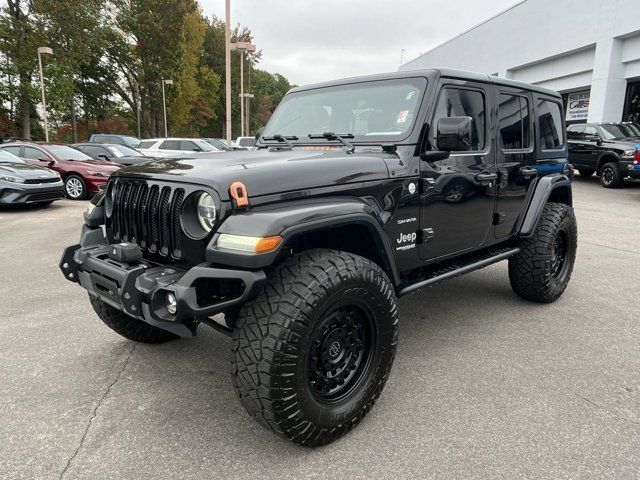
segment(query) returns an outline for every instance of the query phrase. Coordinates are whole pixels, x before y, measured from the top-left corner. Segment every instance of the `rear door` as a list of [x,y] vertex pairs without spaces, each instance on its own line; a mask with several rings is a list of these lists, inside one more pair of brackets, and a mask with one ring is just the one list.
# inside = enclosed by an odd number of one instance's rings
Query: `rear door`
[[[425,193],[422,198],[421,225],[423,238],[420,248],[420,255],[424,260],[443,259],[448,256],[479,248],[483,245],[491,228],[495,199],[494,195],[496,172],[494,148],[491,138],[491,120],[488,106],[492,104],[491,86],[487,84],[453,80],[442,80],[435,108],[429,123],[429,149],[437,150],[436,132],[438,120],[442,118],[466,116],[472,118],[473,122],[471,151],[451,152],[449,158],[429,162],[421,159],[421,171]],[[401,247],[403,239],[402,235],[397,241]]]
[[499,177],[498,181],[496,209],[493,220],[494,226],[494,237],[498,239],[508,236],[513,231],[523,209],[527,193],[537,175],[537,164],[535,154],[533,132],[532,97],[528,91],[521,89],[495,85],[495,90],[497,109],[497,167]]

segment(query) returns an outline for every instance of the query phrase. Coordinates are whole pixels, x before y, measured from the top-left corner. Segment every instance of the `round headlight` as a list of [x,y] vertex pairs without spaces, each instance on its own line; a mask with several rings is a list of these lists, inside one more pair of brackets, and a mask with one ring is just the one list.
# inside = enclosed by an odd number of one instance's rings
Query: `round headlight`
[[198,197],[197,206],[197,213],[198,219],[201,225],[207,232],[211,231],[215,223],[217,215],[217,212],[214,200],[210,194],[204,192]]

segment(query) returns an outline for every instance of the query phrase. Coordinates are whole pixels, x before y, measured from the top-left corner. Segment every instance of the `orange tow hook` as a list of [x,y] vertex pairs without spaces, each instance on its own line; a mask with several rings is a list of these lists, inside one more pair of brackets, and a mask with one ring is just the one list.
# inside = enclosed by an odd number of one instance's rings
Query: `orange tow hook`
[[230,187],[230,196],[233,198],[234,208],[238,209],[243,208],[249,208],[249,200],[246,187],[242,182],[233,182]]

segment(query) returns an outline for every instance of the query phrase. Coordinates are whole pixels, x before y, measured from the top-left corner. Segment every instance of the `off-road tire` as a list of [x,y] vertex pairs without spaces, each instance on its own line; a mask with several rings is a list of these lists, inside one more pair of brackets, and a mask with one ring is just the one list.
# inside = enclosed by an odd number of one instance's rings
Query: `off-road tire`
[[606,188],[618,188],[623,184],[624,180],[622,173],[619,166],[617,162],[610,162],[602,166],[600,173],[600,181],[602,186]]
[[583,177],[587,178],[592,176],[595,172],[595,170],[587,169],[578,169],[579,172],[581,177]]
[[[571,276],[575,259],[577,246],[577,226],[573,208],[568,205],[550,202],[545,205],[540,219],[532,236],[520,242],[521,252],[509,258],[509,277],[513,291],[522,298],[533,301],[544,303],[550,303],[559,298],[565,290]],[[558,247],[556,242],[562,242],[566,247],[561,265],[555,264],[559,255],[554,255]]]
[[[244,306],[239,315],[232,342],[231,366],[235,391],[247,412],[262,425],[284,438],[301,445],[311,447],[327,444],[337,439],[352,429],[369,411],[380,394],[390,373],[396,350],[398,327],[398,318],[395,292],[389,279],[383,270],[371,261],[353,254],[331,250],[310,250],[291,257],[280,266],[269,273],[266,284],[256,300]],[[360,378],[342,399],[332,404],[319,400],[313,390],[318,388],[310,374],[318,342],[314,342],[322,325],[345,305],[355,303],[372,313],[375,327],[375,338],[369,359]]]
[[172,333],[153,326],[135,318],[129,316],[123,312],[109,305],[93,295],[88,295],[94,310],[99,317],[107,326],[120,335],[130,340],[143,343],[154,344],[164,343],[179,338],[178,336]]

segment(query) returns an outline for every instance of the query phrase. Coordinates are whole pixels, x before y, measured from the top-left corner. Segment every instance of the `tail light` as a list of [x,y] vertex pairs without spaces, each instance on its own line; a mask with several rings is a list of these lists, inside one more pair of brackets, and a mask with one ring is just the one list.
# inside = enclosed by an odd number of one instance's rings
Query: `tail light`
[[640,165],[640,148],[638,147],[637,146],[634,155],[634,164],[639,165]]

